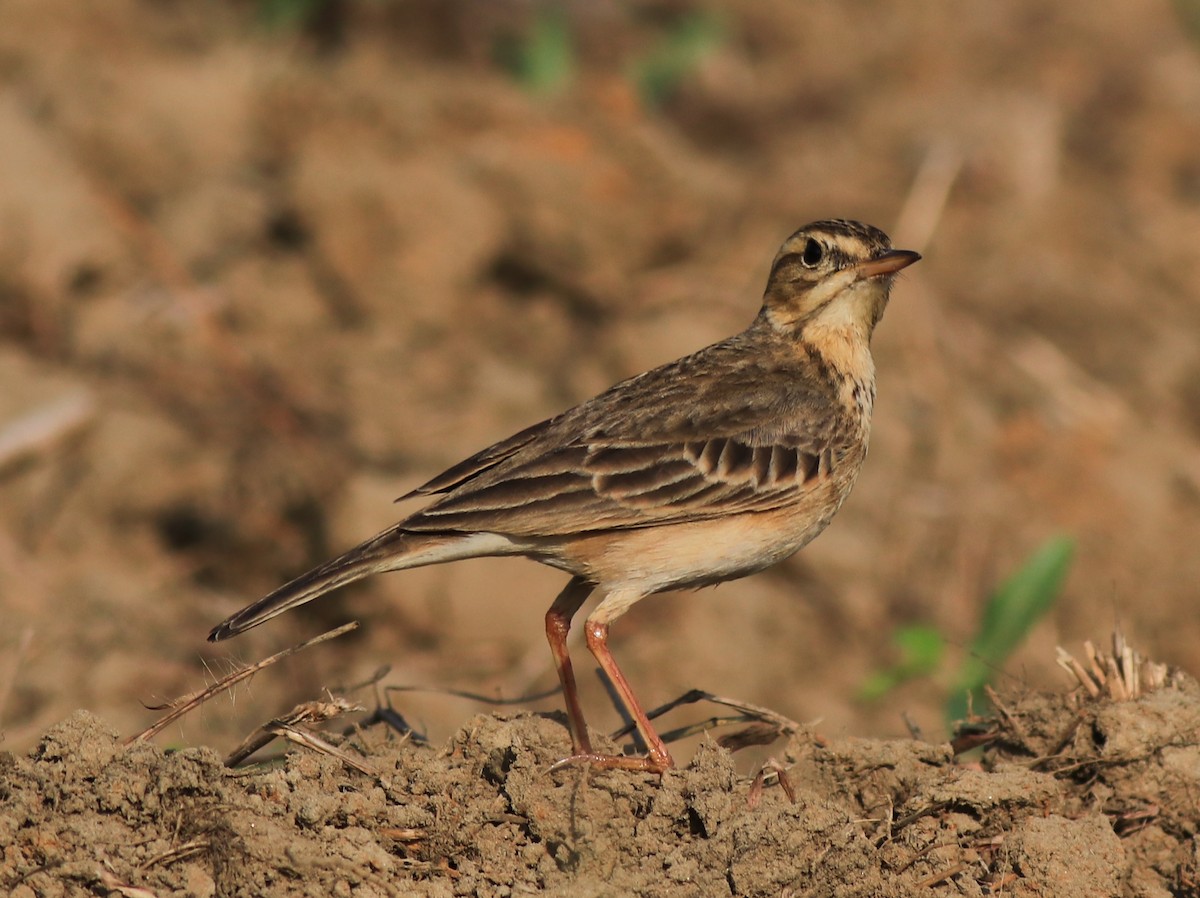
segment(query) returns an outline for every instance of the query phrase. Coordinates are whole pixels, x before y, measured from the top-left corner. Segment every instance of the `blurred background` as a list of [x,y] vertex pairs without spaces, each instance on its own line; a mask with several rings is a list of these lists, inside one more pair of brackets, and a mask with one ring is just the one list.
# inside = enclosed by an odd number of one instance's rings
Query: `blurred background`
[[[227,745],[264,719],[390,664],[389,680],[510,697],[555,684],[541,617],[565,576],[522,560],[484,560],[379,577],[217,647],[203,642],[209,627],[262,592],[397,520],[393,499],[470,453],[628,376],[738,331],[756,314],[769,263],[785,236],[817,217],[862,218],[926,257],[899,282],[874,342],[880,384],[870,460],[854,494],[826,535],[777,570],[719,588],[643,601],[613,629],[612,647],[640,696],[652,706],[695,686],[756,703],[836,733],[903,735],[906,717],[932,739],[944,736],[943,705],[978,645],[989,597],[1058,536],[1073,549],[1065,581],[1039,601],[1050,609],[990,674],[1005,689],[1063,684],[1053,647],[1104,639],[1115,624],[1156,659],[1200,671],[1200,60],[1200,16],[1193,0],[912,4],[780,0],[538,3],[513,0],[272,0],[225,2],[7,0],[0,9],[0,720],[6,748],[20,749],[74,708],[90,708],[127,733],[153,719],[143,706],[198,687],[220,673],[354,616],[364,628],[269,670],[163,738]],[[440,740],[484,705],[428,693],[398,698],[398,710]],[[581,649],[585,706],[600,729],[619,722]]]

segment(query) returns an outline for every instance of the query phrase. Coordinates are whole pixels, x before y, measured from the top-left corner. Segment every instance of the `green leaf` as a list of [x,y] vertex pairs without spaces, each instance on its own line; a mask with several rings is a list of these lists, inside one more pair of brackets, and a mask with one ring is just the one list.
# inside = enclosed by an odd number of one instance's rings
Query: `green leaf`
[[725,38],[725,29],[720,19],[710,12],[698,11],[680,19],[655,47],[633,64],[633,79],[644,102],[651,106],[658,106],[669,100],[683,80],[702,63],[703,59],[719,46]]
[[982,688],[1057,600],[1074,551],[1074,541],[1068,537],[1058,536],[1048,541],[1033,554],[1019,570],[1000,586],[987,602],[979,631],[969,649],[970,654],[960,670],[957,687],[948,704],[947,715],[952,722],[966,716],[969,695],[974,696],[978,705]]
[[1200,43],[1200,0],[1174,0],[1173,5],[1177,16],[1184,30],[1193,42]]
[[926,625],[914,625],[897,629],[893,634],[892,642],[900,650],[900,659],[895,665],[869,675],[859,688],[858,697],[860,701],[876,701],[905,681],[932,673],[941,665],[944,652],[945,642],[941,633],[934,628]]
[[526,89],[533,93],[548,95],[560,92],[568,85],[574,76],[575,52],[567,19],[560,9],[542,9],[536,14],[528,31],[521,37],[507,42],[499,48],[501,62]]
[[260,0],[258,7],[258,14],[261,22],[267,27],[273,29],[284,29],[301,27],[316,15],[319,10],[326,4],[328,0]]

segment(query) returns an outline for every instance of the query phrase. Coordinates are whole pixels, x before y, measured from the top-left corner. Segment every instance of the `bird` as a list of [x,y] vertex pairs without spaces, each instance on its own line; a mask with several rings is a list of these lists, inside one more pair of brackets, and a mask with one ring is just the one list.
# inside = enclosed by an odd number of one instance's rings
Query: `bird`
[[[675,764],[608,647],[610,626],[641,599],[660,592],[708,586],[754,574],[792,555],[822,533],[850,493],[866,456],[876,386],[869,341],[884,312],[896,274],[922,257],[914,251],[893,249],[885,232],[857,221],[834,219],[809,223],[787,238],[772,261],[760,311],[745,331],[615,385],[593,398],[504,439],[459,462],[401,498],[427,500],[426,506],[337,557],[301,575],[215,626],[207,639],[222,641],[354,581],[374,574],[485,556],[525,556],[571,575],[545,615],[545,630],[565,702],[573,754],[560,762],[662,774]],[[584,622],[586,645],[613,687],[647,750],[645,755],[607,754],[593,750],[566,642],[573,618],[594,591],[601,598]]]

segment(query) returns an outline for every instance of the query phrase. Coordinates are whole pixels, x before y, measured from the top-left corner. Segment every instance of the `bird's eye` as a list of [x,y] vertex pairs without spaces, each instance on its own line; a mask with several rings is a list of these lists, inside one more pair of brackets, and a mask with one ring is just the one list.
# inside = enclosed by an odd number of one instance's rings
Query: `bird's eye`
[[802,264],[811,268],[819,264],[822,259],[824,254],[824,250],[821,244],[815,239],[809,238],[806,243],[801,258]]

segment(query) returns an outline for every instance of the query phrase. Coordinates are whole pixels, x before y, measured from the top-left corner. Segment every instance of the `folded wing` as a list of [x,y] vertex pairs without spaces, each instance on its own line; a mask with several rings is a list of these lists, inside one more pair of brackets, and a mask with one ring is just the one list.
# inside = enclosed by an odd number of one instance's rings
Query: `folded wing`
[[[787,378],[747,363],[736,338],[617,385],[590,402],[530,428],[467,459],[415,490],[411,495],[443,495],[399,525],[401,530],[423,532],[488,531],[517,536],[547,536],[593,530],[647,527],[777,508],[799,500],[833,473],[862,439],[841,425],[836,398],[828,392],[828,379],[813,376],[812,365],[797,365]],[[790,390],[765,395],[756,386],[765,377],[790,384]]]

